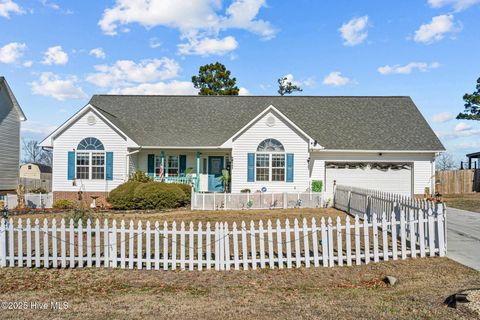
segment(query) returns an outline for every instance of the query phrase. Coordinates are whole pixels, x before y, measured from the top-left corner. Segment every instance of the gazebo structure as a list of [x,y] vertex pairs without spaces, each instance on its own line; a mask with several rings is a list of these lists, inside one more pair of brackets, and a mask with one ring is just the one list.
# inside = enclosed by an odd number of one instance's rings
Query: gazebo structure
[[[480,152],[474,152],[476,153],[471,153],[466,155],[466,156],[468,159],[468,169],[477,169],[478,165],[479,165],[480,157]],[[476,162],[475,160],[476,158]],[[472,165],[473,163],[473,167]]]

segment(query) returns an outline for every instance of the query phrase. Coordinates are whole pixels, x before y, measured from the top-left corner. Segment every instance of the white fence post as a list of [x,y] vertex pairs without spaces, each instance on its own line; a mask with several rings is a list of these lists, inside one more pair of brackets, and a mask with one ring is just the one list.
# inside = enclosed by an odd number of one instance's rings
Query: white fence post
[[6,233],[6,219],[2,218],[1,220],[0,231],[0,267],[6,267],[6,259],[7,243],[6,238],[7,240]]

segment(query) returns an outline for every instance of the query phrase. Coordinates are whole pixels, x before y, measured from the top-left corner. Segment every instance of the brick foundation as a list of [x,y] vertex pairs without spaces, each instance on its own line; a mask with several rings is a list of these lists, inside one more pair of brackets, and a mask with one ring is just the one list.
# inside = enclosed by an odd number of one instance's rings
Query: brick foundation
[[54,191],[53,194],[54,202],[62,199],[71,200],[78,204],[82,204],[86,207],[90,207],[92,200],[91,196],[98,196],[96,203],[97,207],[108,207],[109,205],[106,199],[108,196],[108,192],[83,192],[81,195],[82,200],[79,200],[79,194],[76,192],[70,192]]

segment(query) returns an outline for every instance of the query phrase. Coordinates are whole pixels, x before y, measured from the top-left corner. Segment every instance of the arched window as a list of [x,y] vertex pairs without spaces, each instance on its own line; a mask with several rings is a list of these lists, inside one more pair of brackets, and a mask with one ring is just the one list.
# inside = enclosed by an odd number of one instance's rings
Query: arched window
[[259,144],[257,148],[257,152],[285,152],[285,150],[283,146],[278,140],[269,138],[263,141]]
[[101,141],[96,138],[92,137],[87,137],[81,141],[78,145],[76,155],[76,178],[78,179],[105,180],[105,157],[104,146]]
[[78,145],[77,150],[104,150],[104,147],[101,141],[96,138],[92,137],[90,137],[83,139]]
[[256,159],[256,181],[276,181],[278,182],[285,181],[285,151],[284,147],[281,142],[275,139],[270,138],[263,141],[259,144],[257,148]]

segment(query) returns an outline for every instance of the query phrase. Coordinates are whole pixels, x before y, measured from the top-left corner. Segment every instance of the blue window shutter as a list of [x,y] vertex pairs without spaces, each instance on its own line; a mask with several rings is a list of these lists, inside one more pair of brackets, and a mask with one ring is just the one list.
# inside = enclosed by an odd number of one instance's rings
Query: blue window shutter
[[113,180],[113,152],[106,152],[106,180]]
[[289,154],[285,155],[287,156],[286,173],[286,182],[293,182],[294,180],[294,154],[289,153]]
[[247,177],[247,182],[254,182],[255,172],[255,153],[248,153],[248,157],[247,172],[248,170]]
[[68,154],[68,180],[74,180],[75,178],[75,152],[73,151],[69,151]]
[[179,168],[180,174],[184,174],[186,170],[186,155],[180,155],[179,158]]
[[148,163],[147,170],[148,176],[153,177],[154,177],[154,169],[155,155],[153,154],[148,154]]

